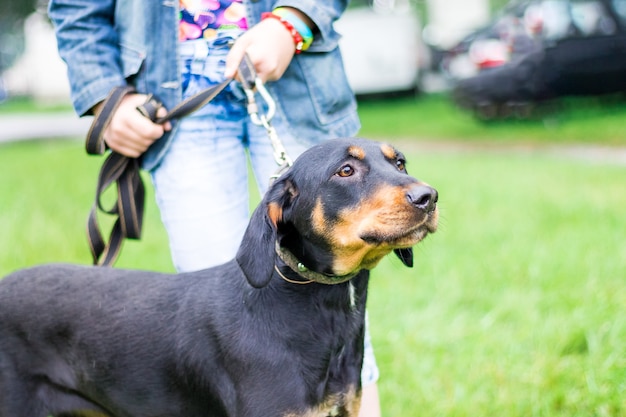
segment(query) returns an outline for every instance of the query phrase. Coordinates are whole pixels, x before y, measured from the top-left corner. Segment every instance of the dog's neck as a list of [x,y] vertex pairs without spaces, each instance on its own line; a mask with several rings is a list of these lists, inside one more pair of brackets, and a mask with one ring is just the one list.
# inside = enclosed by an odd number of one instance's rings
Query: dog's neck
[[300,284],[317,283],[333,285],[343,283],[355,277],[358,273],[358,271],[350,274],[339,276],[326,274],[314,271],[310,269],[299,260],[297,258],[293,253],[284,247],[280,246],[277,240],[275,246],[276,252],[279,258],[292,270],[299,276],[305,280],[301,281],[295,281],[284,276],[280,271],[278,267],[274,267],[281,277],[288,282]]

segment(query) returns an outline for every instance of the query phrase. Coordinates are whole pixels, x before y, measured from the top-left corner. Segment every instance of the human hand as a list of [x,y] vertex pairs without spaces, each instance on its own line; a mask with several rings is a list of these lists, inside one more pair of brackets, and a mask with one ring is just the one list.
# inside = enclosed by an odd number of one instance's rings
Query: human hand
[[[136,108],[146,102],[147,96],[143,94],[129,94],[123,97],[104,132],[104,139],[111,150],[128,157],[137,158],[156,140],[160,138],[165,132],[171,130],[171,124],[168,122],[162,125],[156,124],[141,114]],[[167,113],[166,108],[160,108],[157,113],[157,117],[164,117]],[[100,103],[93,108],[96,115],[101,109],[102,103]]]
[[284,73],[295,53],[295,46],[292,35],[278,19],[264,19],[239,37],[232,47],[227,56],[225,74],[225,78],[234,78],[245,53],[249,56],[260,79],[264,82],[278,80]]

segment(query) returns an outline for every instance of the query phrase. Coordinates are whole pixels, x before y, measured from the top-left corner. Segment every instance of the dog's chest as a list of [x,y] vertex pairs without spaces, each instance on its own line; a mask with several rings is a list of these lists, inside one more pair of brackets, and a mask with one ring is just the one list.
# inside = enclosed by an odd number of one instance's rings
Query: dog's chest
[[334,394],[330,396],[321,404],[301,414],[293,413],[289,413],[283,417],[358,417],[361,400],[360,394],[352,387],[345,392],[340,394]]

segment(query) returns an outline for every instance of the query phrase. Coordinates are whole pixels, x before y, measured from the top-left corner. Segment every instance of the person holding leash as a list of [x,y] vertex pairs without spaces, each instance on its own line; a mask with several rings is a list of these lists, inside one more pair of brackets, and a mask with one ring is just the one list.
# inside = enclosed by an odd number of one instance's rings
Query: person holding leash
[[[168,234],[173,262],[178,271],[199,270],[220,264],[234,257],[248,222],[248,157],[260,194],[266,190],[271,176],[277,169],[272,146],[264,127],[251,122],[246,106],[246,96],[239,83],[233,82],[207,105],[187,117],[160,125],[152,122],[136,110],[152,93],[164,105],[157,115],[163,115],[187,97],[236,75],[244,53],[248,55],[258,75],[276,101],[276,115],[271,122],[291,159],[316,142],[336,137],[354,136],[360,127],[355,98],[346,78],[338,45],[339,35],[332,26],[347,6],[348,1],[190,0],[166,0],[161,2],[100,0],[50,0],[48,13],[55,27],[59,53],[67,65],[73,104],[79,116],[97,114],[110,91],[117,86],[132,85],[137,92],[124,96],[104,132],[104,139],[110,149],[128,157],[140,158],[142,168],[150,172],[161,217]],[[377,384],[378,372],[369,339],[366,334],[366,353],[362,377],[364,389],[360,416],[380,417]]]

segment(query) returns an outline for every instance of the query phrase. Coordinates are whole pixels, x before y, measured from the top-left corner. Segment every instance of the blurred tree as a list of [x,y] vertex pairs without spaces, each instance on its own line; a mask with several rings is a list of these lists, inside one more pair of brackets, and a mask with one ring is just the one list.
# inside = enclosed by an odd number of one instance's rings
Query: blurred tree
[[31,14],[37,10],[44,10],[49,0],[0,0],[0,74],[13,63],[16,58],[23,52],[24,42],[23,24],[25,19]]
[[14,0],[0,0],[0,10],[2,10],[2,19],[5,20],[21,21],[22,20],[35,11],[41,2],[38,0],[22,0],[18,1]]
[[507,0],[490,0],[490,8],[492,12],[498,11],[510,3],[512,3],[515,1]]

